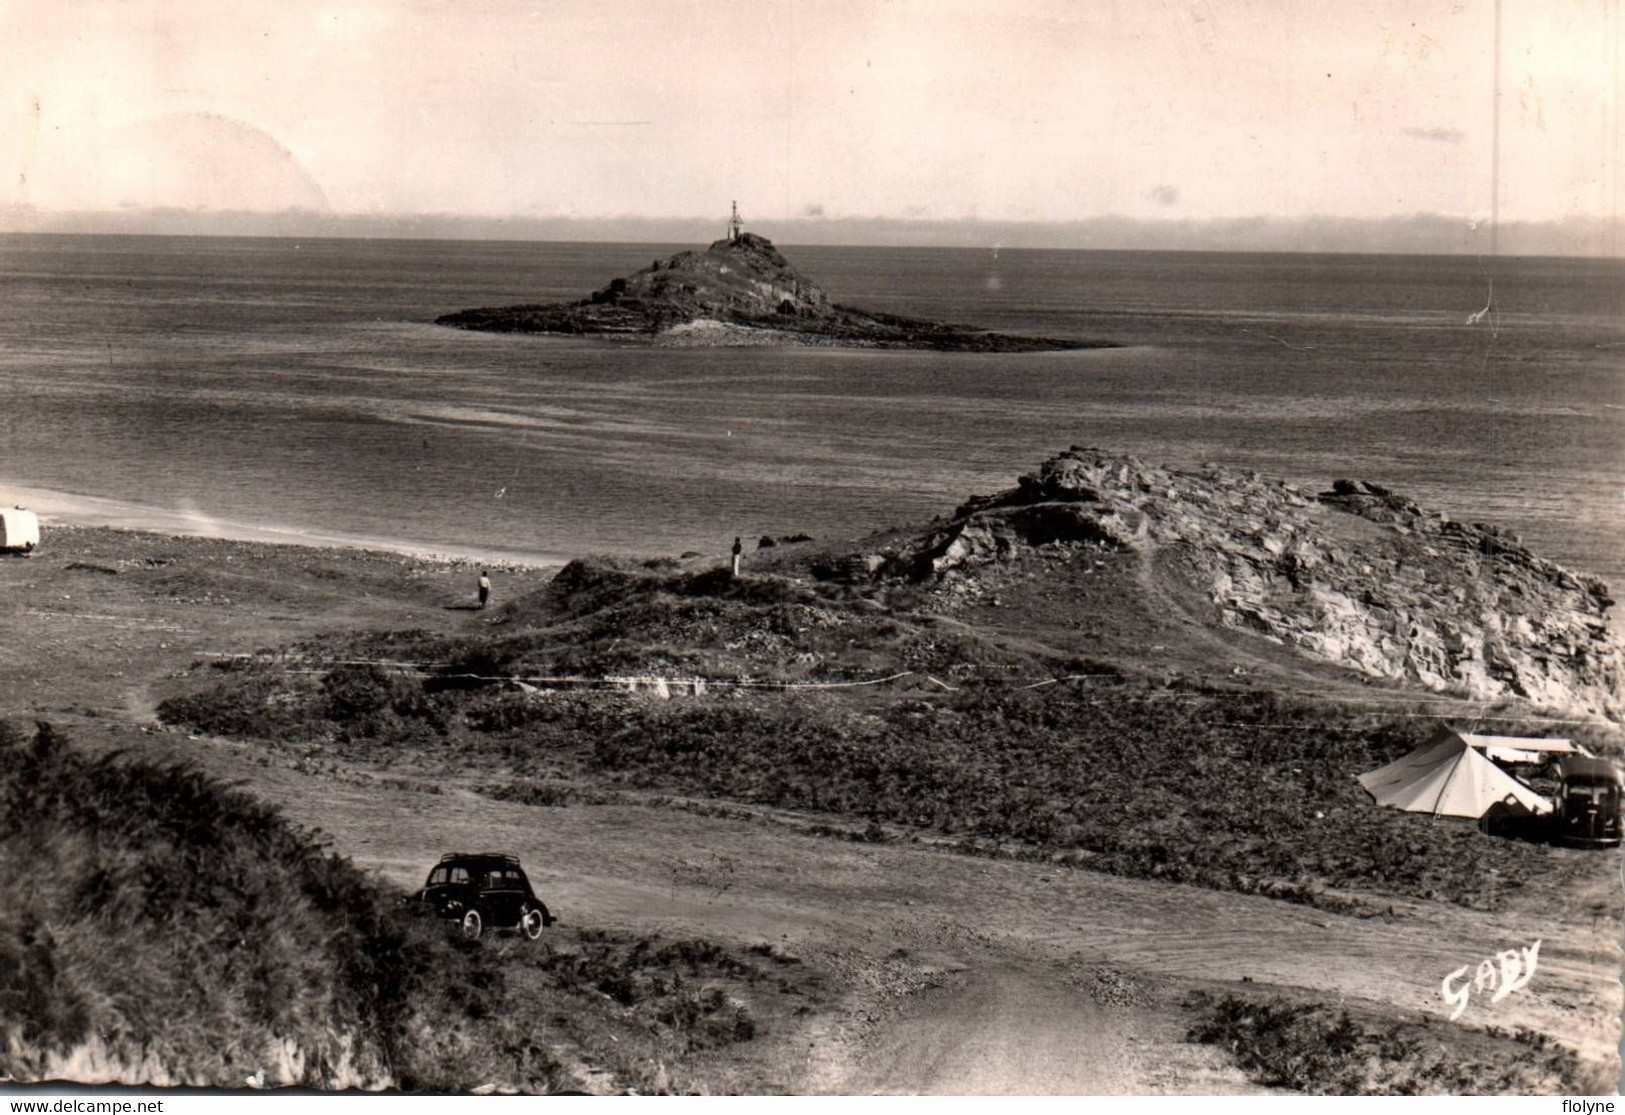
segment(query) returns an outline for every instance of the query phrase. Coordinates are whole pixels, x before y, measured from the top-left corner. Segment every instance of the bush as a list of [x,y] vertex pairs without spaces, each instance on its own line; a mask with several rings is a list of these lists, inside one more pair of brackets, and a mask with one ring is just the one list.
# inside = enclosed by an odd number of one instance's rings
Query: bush
[[318,738],[326,733],[326,724],[307,707],[308,687],[296,679],[258,673],[238,675],[201,693],[169,698],[157,705],[157,716],[165,723],[185,725],[202,732],[240,738],[274,738],[296,740]]
[[1573,1052],[1530,1030],[1507,1038],[1491,1035],[1489,1060],[1463,1050],[1470,1036],[1463,1030],[1444,1042],[1424,1024],[1372,1022],[1318,1003],[1293,1003],[1279,996],[1259,1001],[1229,994],[1216,1001],[1198,991],[1186,1003],[1202,1012],[1187,1036],[1190,1041],[1224,1046],[1254,1081],[1316,1095],[1512,1094],[1555,1094],[1593,1091],[1582,1078],[1581,1064]]
[[592,989],[642,1018],[664,1027],[683,1053],[753,1040],[758,1027],[747,1006],[735,1000],[719,982],[753,984],[762,978],[760,970],[712,941],[685,939],[662,945],[657,938],[633,938],[592,931],[581,932],[579,951],[546,950],[534,964],[548,975],[554,986],[564,990]]
[[322,690],[326,698],[325,717],[336,722],[347,722],[375,716],[380,712],[389,708],[395,699],[395,691],[392,677],[379,667],[372,665],[342,665],[325,674],[322,679]]

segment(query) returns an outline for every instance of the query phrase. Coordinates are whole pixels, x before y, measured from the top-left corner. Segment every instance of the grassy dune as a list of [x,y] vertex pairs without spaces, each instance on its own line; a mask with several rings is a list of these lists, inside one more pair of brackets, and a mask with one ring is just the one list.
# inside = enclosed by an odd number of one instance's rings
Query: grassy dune
[[736,954],[709,943],[561,933],[540,944],[518,941],[463,942],[292,827],[272,809],[183,765],[155,765],[115,755],[87,758],[44,723],[31,738],[0,721],[0,859],[10,866],[0,890],[0,1037],[0,1071],[21,1082],[50,1079],[240,1087],[252,1076],[270,1086],[461,1091],[654,1090],[692,1088],[679,1067],[690,1053],[753,1038],[757,1024],[748,1003],[752,987],[801,992],[797,961]]

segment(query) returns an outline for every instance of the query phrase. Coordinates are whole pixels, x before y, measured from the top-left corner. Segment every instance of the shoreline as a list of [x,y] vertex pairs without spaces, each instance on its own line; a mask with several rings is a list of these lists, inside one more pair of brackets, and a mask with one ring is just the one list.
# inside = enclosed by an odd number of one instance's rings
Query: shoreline
[[[495,568],[558,569],[572,559],[568,556],[477,547],[453,546],[396,538],[328,532],[227,520],[132,502],[0,482],[0,506],[17,506],[36,512],[43,528],[105,528],[178,537],[207,538],[298,547],[385,552],[429,562],[464,565],[484,564]],[[42,536],[39,552],[47,551],[49,539]]]

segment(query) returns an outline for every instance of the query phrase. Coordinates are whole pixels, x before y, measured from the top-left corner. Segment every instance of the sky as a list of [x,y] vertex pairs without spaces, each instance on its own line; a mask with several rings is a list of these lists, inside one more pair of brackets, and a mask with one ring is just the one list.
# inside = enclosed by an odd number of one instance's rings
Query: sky
[[[77,3],[72,0],[1,0],[0,209],[143,211],[150,208],[568,218],[724,216],[735,198],[748,219],[1067,222],[1111,216],[1152,221],[1327,216],[1375,220],[1427,212],[1486,222],[1492,210],[1496,0],[1182,0],[661,0],[429,3],[422,0]],[[1610,220],[1618,213],[1620,0],[1502,0],[1499,215],[1503,221]]]

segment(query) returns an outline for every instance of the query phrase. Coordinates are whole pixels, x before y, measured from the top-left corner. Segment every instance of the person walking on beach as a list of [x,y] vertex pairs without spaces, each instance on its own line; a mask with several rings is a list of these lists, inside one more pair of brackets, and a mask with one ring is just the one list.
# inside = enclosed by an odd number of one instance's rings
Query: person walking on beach
[[740,575],[740,571],[743,548],[741,538],[736,536],[731,549],[731,564],[732,576],[737,579]]
[[487,606],[491,589],[491,584],[487,572],[482,569],[478,581],[478,608],[484,610]]

